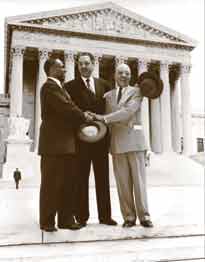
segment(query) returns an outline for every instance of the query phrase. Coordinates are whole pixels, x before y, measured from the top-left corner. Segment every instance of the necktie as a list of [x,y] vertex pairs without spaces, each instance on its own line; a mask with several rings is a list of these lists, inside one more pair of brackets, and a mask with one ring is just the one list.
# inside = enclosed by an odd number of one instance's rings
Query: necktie
[[90,84],[90,79],[88,78],[87,77],[86,82],[87,86],[90,91],[92,91]]
[[119,87],[119,90],[117,98],[117,102],[118,104],[122,96],[122,87]]

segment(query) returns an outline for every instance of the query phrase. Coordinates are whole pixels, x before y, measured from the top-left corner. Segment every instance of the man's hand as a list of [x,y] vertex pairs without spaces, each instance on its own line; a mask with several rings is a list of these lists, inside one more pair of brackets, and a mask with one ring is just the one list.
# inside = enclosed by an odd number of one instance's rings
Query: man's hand
[[87,122],[92,121],[94,120],[93,116],[89,113],[91,112],[86,112],[88,111],[84,112],[84,116],[85,116]]
[[97,114],[93,113],[91,113],[92,116],[94,120],[100,121],[104,122],[104,116],[102,115]]

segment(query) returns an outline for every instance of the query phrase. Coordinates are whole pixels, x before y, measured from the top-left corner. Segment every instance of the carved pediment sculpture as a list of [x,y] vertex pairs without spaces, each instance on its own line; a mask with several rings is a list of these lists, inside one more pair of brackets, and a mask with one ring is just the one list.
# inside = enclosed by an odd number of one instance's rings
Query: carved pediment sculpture
[[[157,41],[187,44],[194,44],[193,40],[181,34],[156,23],[156,22],[149,20],[130,11],[112,3],[106,3],[93,6],[90,6],[82,8],[78,8],[48,12],[19,17],[16,18],[16,22],[26,25],[41,25],[45,28],[58,29],[69,31],[98,34],[132,38],[153,41]],[[13,20],[15,23],[15,18]]]
[[76,14],[64,16],[58,16],[40,19],[34,20],[24,21],[28,23],[41,25],[53,27],[53,26],[73,31],[89,32],[96,33],[117,35],[133,37],[148,38],[152,40],[160,40],[160,39],[177,42],[181,40],[149,26],[145,24],[113,10],[109,8],[107,9],[99,10],[95,11]]
[[29,26],[42,26],[43,29],[51,29],[93,34],[106,35],[116,37],[138,39],[168,43],[170,43],[194,46],[197,42],[192,39],[146,18],[110,2],[106,3],[76,8],[51,11],[27,15],[28,16],[22,16],[14,17],[8,20],[7,23]]

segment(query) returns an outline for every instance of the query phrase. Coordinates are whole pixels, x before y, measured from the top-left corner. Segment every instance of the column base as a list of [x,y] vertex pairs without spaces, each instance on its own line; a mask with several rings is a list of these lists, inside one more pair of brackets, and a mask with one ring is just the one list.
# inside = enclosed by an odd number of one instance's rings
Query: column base
[[38,156],[30,151],[30,147],[32,142],[33,141],[28,138],[22,139],[18,139],[10,137],[6,140],[7,147],[6,150],[6,161],[3,166],[2,179],[5,180],[14,180],[13,175],[13,174],[17,167],[21,173],[21,180],[28,180],[35,176],[36,174],[40,172],[36,169],[38,169],[38,165],[33,164],[36,162],[35,159],[37,160]]

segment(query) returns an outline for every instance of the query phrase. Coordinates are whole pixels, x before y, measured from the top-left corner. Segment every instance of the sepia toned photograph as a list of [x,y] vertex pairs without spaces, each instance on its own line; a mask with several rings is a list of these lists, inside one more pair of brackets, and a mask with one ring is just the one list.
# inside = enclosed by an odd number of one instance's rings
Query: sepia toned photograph
[[0,262],[126,262],[205,261],[204,194],[205,140],[204,67],[204,0],[114,0],[110,1],[88,0],[50,0],[29,2],[24,0],[1,0],[0,7],[0,119]]

